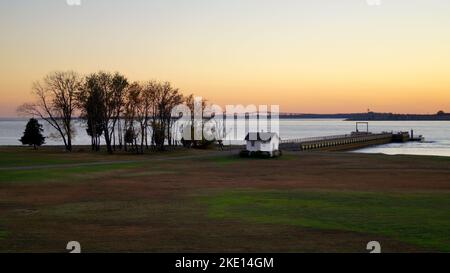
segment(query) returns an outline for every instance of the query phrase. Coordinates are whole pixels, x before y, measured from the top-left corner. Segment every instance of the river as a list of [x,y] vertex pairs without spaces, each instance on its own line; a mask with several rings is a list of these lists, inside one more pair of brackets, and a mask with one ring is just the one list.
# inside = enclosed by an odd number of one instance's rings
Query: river
[[[407,131],[414,130],[415,135],[423,135],[425,138],[425,142],[396,143],[361,149],[354,152],[365,153],[402,154],[423,155],[450,156],[450,121],[371,121],[368,128],[371,132],[394,131]],[[355,122],[347,121],[336,119],[280,119],[280,135],[282,139],[288,139],[334,135],[347,134],[355,130]],[[19,139],[23,133],[27,120],[23,119],[0,119],[0,145],[20,145]],[[74,145],[90,145],[90,139],[85,130],[83,124],[79,121],[75,121],[75,134]],[[46,139],[46,145],[62,145],[61,141],[50,137]],[[51,135],[53,131],[51,127],[44,122],[40,122],[44,125],[44,133],[47,137]]]

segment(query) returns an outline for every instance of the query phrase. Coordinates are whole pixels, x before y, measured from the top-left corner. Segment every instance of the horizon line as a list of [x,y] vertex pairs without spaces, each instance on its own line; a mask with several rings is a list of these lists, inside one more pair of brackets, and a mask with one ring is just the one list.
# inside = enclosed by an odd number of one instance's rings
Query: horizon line
[[[440,110],[433,113],[406,113],[384,112],[372,112],[374,111],[366,112],[357,112],[325,113],[311,113],[289,112],[281,112],[280,111],[279,116],[294,116],[299,115],[297,116],[306,115],[321,115],[325,116],[350,115],[354,115],[375,114],[383,114],[404,115],[426,116],[434,116],[438,115],[441,111],[446,115],[450,115],[450,112]],[[30,117],[16,116],[0,116],[0,119],[26,119]],[[244,113],[247,114],[252,114],[257,113],[259,112],[255,112],[251,113]],[[80,117],[73,117],[73,119],[80,119]],[[272,113],[269,110],[268,114]]]

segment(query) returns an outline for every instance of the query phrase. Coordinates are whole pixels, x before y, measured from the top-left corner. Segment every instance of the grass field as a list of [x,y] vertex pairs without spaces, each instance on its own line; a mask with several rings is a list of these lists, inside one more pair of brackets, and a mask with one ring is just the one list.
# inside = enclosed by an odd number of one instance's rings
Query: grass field
[[181,150],[158,154],[152,153],[140,156],[121,154],[111,156],[80,151],[70,154],[48,148],[35,151],[25,148],[0,148],[0,252],[65,252],[66,243],[73,240],[80,241],[84,252],[350,252],[366,252],[367,241],[379,240],[385,252],[450,252],[450,159],[437,157],[395,156],[336,153],[289,153],[279,159],[271,160],[240,159],[232,152]]
[[205,202],[209,205],[208,216],[217,219],[236,219],[256,223],[287,225],[324,230],[340,230],[386,236],[420,246],[432,248],[443,251],[450,251],[450,220],[450,193],[438,194],[425,194],[397,193],[393,194],[381,193],[352,192],[346,191],[340,192],[322,191],[318,192],[304,191],[250,191],[227,192],[205,198]]

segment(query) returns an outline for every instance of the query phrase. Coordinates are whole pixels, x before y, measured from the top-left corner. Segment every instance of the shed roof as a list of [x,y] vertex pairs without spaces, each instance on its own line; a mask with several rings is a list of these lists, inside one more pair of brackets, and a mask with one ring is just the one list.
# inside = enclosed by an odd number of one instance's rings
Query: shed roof
[[267,141],[271,141],[274,136],[278,137],[278,135],[277,133],[267,132],[253,132],[249,133],[248,133],[245,139],[247,141],[262,141],[266,142]]

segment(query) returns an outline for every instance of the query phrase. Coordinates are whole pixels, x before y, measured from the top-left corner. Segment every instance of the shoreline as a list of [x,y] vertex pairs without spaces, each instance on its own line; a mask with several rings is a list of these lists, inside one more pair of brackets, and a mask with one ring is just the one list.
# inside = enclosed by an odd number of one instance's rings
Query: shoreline
[[[200,149],[186,148],[179,146],[167,147],[167,150],[163,151],[158,151],[150,149],[144,151],[144,154],[136,154],[132,152],[118,151],[109,156],[119,155],[128,155],[134,157],[140,157],[148,155],[173,155],[174,152],[182,152],[197,151],[201,153],[219,153],[228,154],[233,153],[237,156],[241,149],[245,149],[245,145],[226,145],[222,151],[216,147],[209,149]],[[106,154],[106,146],[101,144],[101,150],[98,152],[93,152],[90,145],[73,145],[73,152],[66,152],[63,145],[48,145],[42,146],[35,150],[31,147],[18,145],[0,145],[0,151],[15,150],[21,150],[21,152],[27,151],[34,152],[58,152],[62,154],[81,154],[104,155]],[[358,155],[379,155],[389,157],[401,156],[406,157],[435,158],[445,158],[450,159],[450,156],[442,155],[418,154],[407,154],[405,153],[393,154],[370,152],[358,152],[359,150],[363,150],[373,148],[373,147],[352,150],[332,151],[334,150],[306,151],[284,151],[284,153],[293,154],[349,154],[357,156]],[[381,147],[382,145],[374,147]]]

